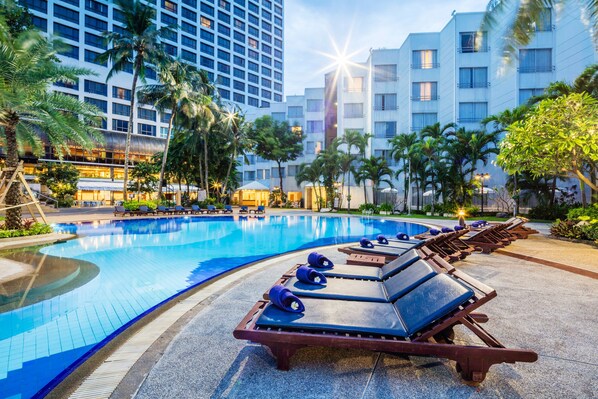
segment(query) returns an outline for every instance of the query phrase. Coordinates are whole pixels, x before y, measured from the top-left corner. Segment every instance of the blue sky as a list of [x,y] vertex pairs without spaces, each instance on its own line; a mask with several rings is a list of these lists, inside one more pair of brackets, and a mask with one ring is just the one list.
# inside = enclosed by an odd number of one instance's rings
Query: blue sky
[[370,48],[399,48],[409,33],[439,31],[449,20],[453,10],[460,12],[483,11],[488,1],[484,0],[285,0],[285,95],[303,94],[303,89],[307,87],[322,87],[324,83],[324,73],[332,69],[331,65],[333,61],[320,53],[335,54],[333,41],[342,49],[348,41],[347,54],[354,54],[350,60],[357,62],[365,61]]

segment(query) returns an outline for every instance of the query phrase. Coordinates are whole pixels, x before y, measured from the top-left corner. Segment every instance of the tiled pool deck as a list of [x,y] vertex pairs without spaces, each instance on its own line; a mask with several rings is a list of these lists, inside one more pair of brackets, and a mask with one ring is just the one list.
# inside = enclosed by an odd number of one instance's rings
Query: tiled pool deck
[[[521,347],[537,351],[540,357],[537,363],[493,366],[484,382],[476,388],[463,385],[450,362],[433,358],[404,357],[360,351],[314,348],[301,350],[293,357],[289,373],[276,370],[274,361],[261,346],[234,339],[231,332],[248,310],[269,286],[292,265],[304,259],[304,255],[285,256],[283,261],[269,261],[235,273],[168,310],[130,339],[97,369],[104,374],[92,374],[71,397],[206,398],[244,398],[267,397],[312,398],[475,397],[596,397],[598,390],[598,354],[594,344],[598,326],[598,280],[502,255],[475,255],[454,265],[497,290],[499,296],[481,309],[491,317],[487,329],[508,347]],[[515,242],[508,249],[598,272],[597,248],[534,237]],[[326,249],[326,253],[339,263],[346,257],[333,249]],[[473,338],[458,329],[458,339],[465,342]],[[66,391],[55,391],[50,397],[63,397]],[[443,225],[442,221],[424,221]]]

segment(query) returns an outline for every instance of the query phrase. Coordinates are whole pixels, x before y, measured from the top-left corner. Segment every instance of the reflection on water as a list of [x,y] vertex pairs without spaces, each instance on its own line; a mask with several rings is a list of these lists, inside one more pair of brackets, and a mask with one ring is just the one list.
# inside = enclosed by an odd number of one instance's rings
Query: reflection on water
[[0,301],[0,396],[31,397],[85,353],[131,321],[173,296],[195,285],[247,263],[297,249],[355,241],[364,236],[374,237],[379,234],[393,235],[401,231],[413,235],[427,230],[422,226],[374,219],[290,216],[235,216],[213,218],[186,217],[57,225],[56,230],[79,234],[78,238],[59,245],[45,246],[38,250],[18,251],[6,256],[12,260],[33,265],[37,272],[5,287]]

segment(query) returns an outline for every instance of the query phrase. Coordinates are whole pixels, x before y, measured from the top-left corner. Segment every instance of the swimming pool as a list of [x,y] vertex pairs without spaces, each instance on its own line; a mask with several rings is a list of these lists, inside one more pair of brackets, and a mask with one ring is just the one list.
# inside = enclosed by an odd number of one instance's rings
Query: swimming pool
[[280,216],[246,217],[236,215],[227,217],[189,217],[149,219],[57,225],[55,230],[78,234],[79,238],[62,243],[4,255],[39,268],[39,278],[46,278],[47,284],[6,297],[0,293],[0,397],[27,398],[44,394],[69,373],[71,369],[117,334],[129,324],[170,298],[220,274],[253,261],[295,250],[354,241],[364,236],[373,237],[377,234],[393,235],[400,231],[415,235],[426,230],[425,226],[375,218],[304,216]]

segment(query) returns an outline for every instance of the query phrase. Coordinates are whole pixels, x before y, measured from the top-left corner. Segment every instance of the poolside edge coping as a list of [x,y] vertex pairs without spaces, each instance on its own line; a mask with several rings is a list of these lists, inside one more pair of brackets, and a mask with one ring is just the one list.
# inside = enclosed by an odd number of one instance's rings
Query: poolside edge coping
[[[66,385],[61,388],[61,382],[47,397],[63,397],[66,393],[70,399],[110,398],[121,382],[136,363],[149,348],[183,316],[196,307],[247,275],[260,271],[274,264],[296,256],[312,252],[314,248],[304,250],[291,252],[234,270],[229,274],[211,280],[197,287],[198,291],[185,298],[173,298],[176,303],[159,314],[152,320],[141,327],[109,353],[107,357],[99,361],[99,365],[76,386],[74,381],[63,381]],[[321,248],[335,249],[345,244],[320,247]],[[93,357],[87,360],[93,362]],[[155,310],[160,313],[160,308]]]

